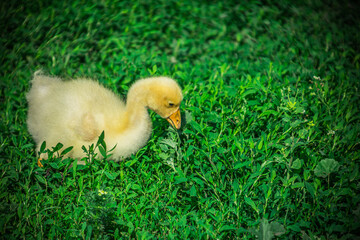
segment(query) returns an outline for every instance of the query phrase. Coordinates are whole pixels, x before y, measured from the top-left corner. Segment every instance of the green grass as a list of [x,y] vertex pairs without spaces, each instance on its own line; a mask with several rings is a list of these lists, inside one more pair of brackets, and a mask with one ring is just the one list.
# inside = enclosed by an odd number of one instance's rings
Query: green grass
[[[127,238],[150,239],[266,239],[355,239],[360,229],[360,176],[359,111],[360,55],[359,6],[352,2],[328,1],[277,1],[271,2],[248,1],[240,4],[235,1],[140,1],[129,2],[96,1],[1,1],[0,70],[0,167],[1,171],[0,196],[0,235],[2,239],[98,239]],[[57,153],[40,168],[36,165],[35,145],[26,128],[27,105],[25,96],[34,72],[41,68],[47,73],[65,78],[88,77],[97,79],[120,95],[126,95],[129,85],[137,79],[150,76],[166,75],[175,78],[183,88],[184,100],[181,107],[187,123],[177,133],[167,122],[152,113],[154,131],[148,144],[127,161],[118,163],[97,160],[85,166],[77,166],[73,159],[62,159]]]

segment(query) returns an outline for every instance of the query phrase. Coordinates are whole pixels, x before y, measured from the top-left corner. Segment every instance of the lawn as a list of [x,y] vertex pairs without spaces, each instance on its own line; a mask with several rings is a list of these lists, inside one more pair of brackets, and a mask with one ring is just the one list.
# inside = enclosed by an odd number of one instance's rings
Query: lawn
[[[353,1],[259,1],[147,1],[75,0],[71,1],[45,0],[25,1],[16,0],[0,2],[0,133],[0,233],[1,239],[270,239],[355,239],[360,231],[360,135],[359,93],[360,81],[360,7]],[[27,104],[26,97],[34,72],[41,69],[48,75],[60,76],[65,79],[84,77],[96,79],[121,96],[126,96],[129,86],[137,79],[152,76],[168,76],[176,79],[183,89],[184,98],[181,108],[185,123],[179,131],[174,130],[167,122],[152,112],[153,133],[147,145],[126,161],[116,162],[96,160],[84,166],[73,164],[75,159],[63,158],[61,144],[49,147],[50,160],[43,162],[44,168],[38,167],[35,145],[26,127]],[[94,152],[86,145],[89,158]]]

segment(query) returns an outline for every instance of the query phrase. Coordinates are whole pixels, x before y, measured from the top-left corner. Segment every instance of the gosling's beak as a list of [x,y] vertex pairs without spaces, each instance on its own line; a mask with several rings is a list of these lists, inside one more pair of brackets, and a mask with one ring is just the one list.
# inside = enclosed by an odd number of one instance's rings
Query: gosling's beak
[[180,129],[181,125],[181,120],[180,107],[179,109],[168,117],[167,120],[174,128],[179,129]]

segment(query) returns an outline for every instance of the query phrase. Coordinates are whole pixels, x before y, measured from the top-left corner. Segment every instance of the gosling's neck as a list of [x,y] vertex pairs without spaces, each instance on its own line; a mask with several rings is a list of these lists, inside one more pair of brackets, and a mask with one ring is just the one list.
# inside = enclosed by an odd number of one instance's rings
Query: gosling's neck
[[149,116],[147,110],[148,104],[147,100],[149,96],[150,92],[151,79],[144,79],[136,82],[135,82],[129,90],[127,97],[126,106],[126,114],[128,119],[130,123],[132,123],[136,125],[144,121],[148,121]]

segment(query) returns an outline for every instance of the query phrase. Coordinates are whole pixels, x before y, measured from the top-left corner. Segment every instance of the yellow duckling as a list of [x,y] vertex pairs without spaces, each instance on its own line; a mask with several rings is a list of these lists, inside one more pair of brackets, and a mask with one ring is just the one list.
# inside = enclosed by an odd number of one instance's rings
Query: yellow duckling
[[[150,108],[162,117],[167,119],[175,128],[179,129],[181,125],[181,119],[179,106],[183,98],[181,89],[175,81],[166,77],[155,77],[138,80],[129,88],[126,104],[116,95],[111,91],[102,86],[96,81],[88,79],[79,79],[68,81],[63,81],[59,78],[35,74],[30,91],[27,95],[29,105],[27,123],[29,131],[37,145],[38,152],[43,141],[46,141],[48,147],[53,146],[60,142],[66,147],[73,146],[73,149],[65,155],[79,160],[86,155],[82,149],[83,144],[86,148],[92,144],[96,144],[98,138],[103,130],[105,134],[105,141],[109,149],[116,146],[112,153],[111,160],[119,161],[133,154],[146,144],[151,134],[152,124],[147,109]],[[47,155],[43,154],[39,158],[46,159]]]

